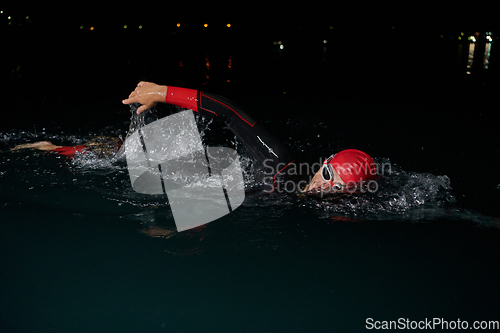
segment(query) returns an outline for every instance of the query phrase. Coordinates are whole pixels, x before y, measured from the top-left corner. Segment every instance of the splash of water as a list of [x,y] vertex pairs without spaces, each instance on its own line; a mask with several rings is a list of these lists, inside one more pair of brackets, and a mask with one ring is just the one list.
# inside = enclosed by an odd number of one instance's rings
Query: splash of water
[[[61,193],[84,189],[86,194],[94,195],[95,203],[103,200],[114,203],[117,208],[114,214],[138,214],[138,212],[119,211],[125,207],[135,207],[139,209],[148,209],[152,207],[168,207],[165,197],[140,195],[131,189],[122,151],[112,157],[102,158],[93,153],[81,154],[70,160],[60,156],[36,151],[12,153],[6,153],[13,144],[43,140],[53,140],[58,143],[78,145],[86,143],[86,138],[64,134],[51,134],[44,131],[32,132],[19,131],[0,134],[0,143],[4,146],[0,174],[1,185],[20,193],[17,197],[38,200],[44,196],[44,191]],[[466,218],[478,220],[456,206],[450,179],[446,176],[406,171],[393,163],[391,169],[378,178],[378,190],[374,192],[357,193],[332,196],[320,200],[309,198],[295,201],[294,195],[262,195],[262,185],[259,173],[262,169],[256,161],[244,153],[240,155],[247,197],[242,206],[258,215],[264,210],[283,209],[292,206],[312,209],[323,217],[344,216],[370,220],[406,220],[417,221],[443,218]],[[138,115],[133,110],[128,127],[128,135],[152,121],[158,119],[158,113],[154,110]],[[196,117],[200,135],[205,138],[224,140],[218,135],[211,134],[214,125],[211,118]],[[307,149],[307,140],[298,135],[298,146]],[[236,150],[242,148],[233,135],[229,142]],[[317,148],[328,152],[339,148],[334,146],[322,146]],[[389,159],[378,159],[380,164],[390,164]],[[115,128],[108,131],[114,133],[124,130]],[[71,199],[60,196],[70,204]],[[54,163],[54,158],[60,162]]]
[[[326,217],[333,215],[342,215],[371,220],[418,220],[440,218],[450,215],[454,208],[455,198],[453,194],[450,179],[445,175],[435,175],[428,173],[421,173],[402,170],[399,166],[392,164],[391,169],[377,178],[378,186],[376,191],[362,191],[353,193],[334,195],[327,197],[320,201],[312,199],[307,200],[301,205],[307,207],[316,207],[327,213]],[[388,159],[384,159],[386,164],[388,163]]]

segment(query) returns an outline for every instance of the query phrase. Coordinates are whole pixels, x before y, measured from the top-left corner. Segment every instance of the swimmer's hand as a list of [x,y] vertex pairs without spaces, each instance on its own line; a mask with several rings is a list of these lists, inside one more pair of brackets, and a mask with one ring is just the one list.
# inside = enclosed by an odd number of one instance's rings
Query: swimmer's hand
[[167,86],[163,85],[158,85],[154,83],[150,82],[140,81],[135,90],[130,93],[129,98],[122,100],[123,105],[124,104],[138,103],[142,104],[137,110],[137,115],[155,106],[159,102],[164,102],[167,92]]

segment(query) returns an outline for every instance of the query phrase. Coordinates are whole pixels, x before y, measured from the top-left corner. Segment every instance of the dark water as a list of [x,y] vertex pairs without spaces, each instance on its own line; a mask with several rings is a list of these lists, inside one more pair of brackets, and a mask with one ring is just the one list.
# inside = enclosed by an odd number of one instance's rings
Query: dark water
[[[12,32],[7,42],[24,38],[2,66],[3,116],[0,133],[1,239],[0,327],[7,332],[223,332],[243,331],[288,332],[364,331],[366,319],[385,320],[439,318],[450,321],[500,320],[498,272],[500,179],[496,113],[498,106],[497,38],[494,33],[487,69],[484,65],[485,30],[478,36],[476,60],[469,69],[469,30],[459,42],[460,31],[424,31],[380,26],[369,35],[363,29],[346,35],[328,27],[312,30],[237,31],[213,33],[185,31],[165,36],[166,49],[122,45],[129,38],[153,39],[153,35],[118,31],[112,35],[93,35],[86,29],[62,46],[57,34],[40,40],[41,32]],[[389,166],[379,178],[379,191],[323,200],[261,195],[252,175],[251,159],[244,159],[247,196],[242,206],[227,216],[199,228],[177,234],[169,206],[161,196],[142,196],[131,190],[125,163],[84,154],[72,160],[50,154],[30,151],[9,152],[15,144],[46,139],[58,144],[80,144],[97,135],[125,136],[129,123],[130,111],[119,103],[140,79],[201,89],[229,96],[291,146],[298,158],[311,164],[343,148],[357,148],[369,152],[380,164]],[[199,119],[206,143],[234,145],[234,138],[219,123]],[[166,114],[173,110],[161,105],[158,111]]]

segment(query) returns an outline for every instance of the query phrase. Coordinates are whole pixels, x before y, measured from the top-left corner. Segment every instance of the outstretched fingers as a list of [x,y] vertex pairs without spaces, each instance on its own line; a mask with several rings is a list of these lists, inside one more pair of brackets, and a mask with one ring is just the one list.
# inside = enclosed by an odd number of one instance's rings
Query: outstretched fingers
[[162,86],[149,82],[142,81],[137,84],[135,89],[129,95],[127,99],[122,100],[123,105],[124,104],[138,103],[142,104],[137,110],[137,114],[144,112],[144,111],[153,107],[159,102],[163,102],[165,99],[167,88],[167,86]]
[[121,101],[123,102],[121,103],[126,104],[131,104],[136,102],[136,100],[132,97],[130,97]]

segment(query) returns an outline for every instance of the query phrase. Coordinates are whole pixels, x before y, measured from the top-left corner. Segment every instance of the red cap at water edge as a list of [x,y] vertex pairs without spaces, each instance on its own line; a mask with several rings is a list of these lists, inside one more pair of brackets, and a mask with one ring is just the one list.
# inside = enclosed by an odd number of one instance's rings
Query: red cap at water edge
[[354,182],[356,183],[365,180],[371,180],[377,178],[376,171],[377,173],[376,166],[372,158],[367,154],[361,151],[354,149],[347,149],[335,154],[333,158],[329,162],[337,172],[345,183]]

